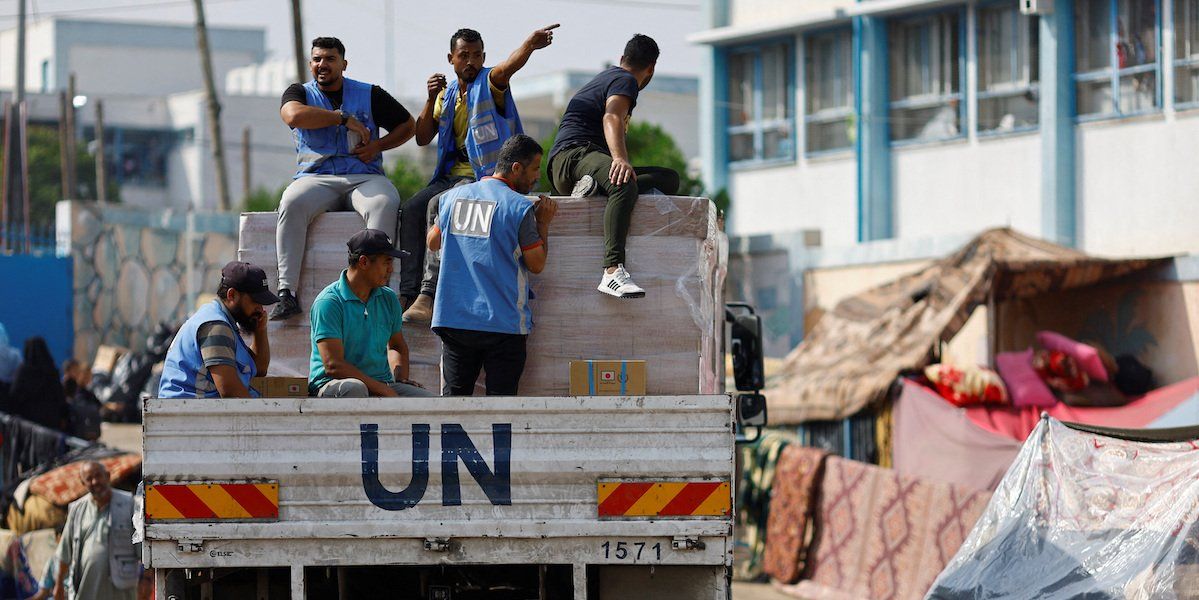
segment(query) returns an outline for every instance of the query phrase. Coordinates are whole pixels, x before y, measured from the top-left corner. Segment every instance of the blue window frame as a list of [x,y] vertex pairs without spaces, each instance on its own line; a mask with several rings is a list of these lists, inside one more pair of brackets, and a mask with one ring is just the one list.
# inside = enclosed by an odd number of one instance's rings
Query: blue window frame
[[853,43],[851,27],[809,34],[804,40],[805,87],[804,101],[805,153],[810,155],[852,148],[854,121]]
[[1080,120],[1128,116],[1157,111],[1161,105],[1159,50],[1160,25],[1158,0],[1083,0],[1075,4],[1076,67],[1074,76],[1076,87],[1077,111]]
[[1173,0],[1173,19],[1175,46],[1174,66],[1175,72],[1175,107],[1188,108],[1199,106],[1199,0]]
[[781,161],[793,161],[795,157],[794,124],[794,45],[788,40],[762,44],[730,51],[728,58],[728,155],[730,164],[748,164]]
[[963,21],[961,8],[918,16],[897,19],[889,23],[888,36],[890,63],[890,138],[896,142],[952,139],[963,136],[962,82],[964,69]]
[[1039,122],[1038,89],[1039,79],[1039,37],[1037,18],[1022,14],[1015,4],[1004,3],[979,6],[977,15],[978,113],[978,132],[986,134],[994,134],[1035,129]]

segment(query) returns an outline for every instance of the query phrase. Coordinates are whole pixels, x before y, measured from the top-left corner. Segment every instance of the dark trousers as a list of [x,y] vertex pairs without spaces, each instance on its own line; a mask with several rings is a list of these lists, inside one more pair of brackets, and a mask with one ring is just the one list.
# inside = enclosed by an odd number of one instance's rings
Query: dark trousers
[[585,174],[594,178],[598,186],[608,197],[604,218],[605,268],[625,263],[625,249],[632,213],[640,191],[656,189],[667,195],[677,195],[680,185],[680,175],[672,169],[661,167],[634,167],[636,178],[620,186],[611,183],[609,176],[612,160],[611,156],[598,147],[590,144],[561,150],[550,158],[548,169],[549,176],[556,193],[562,195],[569,195],[576,182]]
[[[422,280],[425,268],[427,223],[427,213],[431,200],[453,187],[466,178],[449,176],[437,179],[408,199],[402,206],[399,237],[400,249],[408,252],[410,256],[400,259],[400,285],[396,291],[399,296],[412,299],[422,292]],[[436,282],[434,281],[431,288],[435,290]]]
[[439,327],[433,330],[441,339],[443,347],[442,354],[443,396],[471,396],[481,370],[486,372],[486,396],[510,396],[518,394],[518,386],[526,361],[526,347],[527,335],[494,333]]

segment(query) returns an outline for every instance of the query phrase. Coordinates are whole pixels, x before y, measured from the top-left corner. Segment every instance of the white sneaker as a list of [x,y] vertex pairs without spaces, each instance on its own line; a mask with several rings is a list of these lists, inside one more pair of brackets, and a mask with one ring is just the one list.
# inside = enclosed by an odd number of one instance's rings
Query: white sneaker
[[577,181],[571,192],[571,197],[576,198],[583,198],[588,197],[594,194],[597,188],[597,184],[594,178],[590,175],[585,174]]
[[620,298],[641,298],[645,296],[645,290],[633,282],[629,274],[621,263],[612,273],[608,273],[605,269],[601,282],[597,288],[600,292]]

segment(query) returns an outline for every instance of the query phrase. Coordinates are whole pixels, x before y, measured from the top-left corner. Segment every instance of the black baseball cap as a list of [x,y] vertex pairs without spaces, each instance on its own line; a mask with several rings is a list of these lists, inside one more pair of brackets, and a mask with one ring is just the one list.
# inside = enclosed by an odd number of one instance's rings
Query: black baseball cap
[[347,244],[350,254],[355,254],[368,256],[379,255],[387,255],[397,258],[404,258],[410,255],[407,251],[396,249],[391,239],[383,231],[375,229],[363,229],[351,237]]
[[240,292],[249,294],[254,301],[262,305],[271,305],[279,302],[279,298],[269,290],[267,277],[263,269],[253,264],[237,261],[231,261],[223,267],[221,275],[222,283]]

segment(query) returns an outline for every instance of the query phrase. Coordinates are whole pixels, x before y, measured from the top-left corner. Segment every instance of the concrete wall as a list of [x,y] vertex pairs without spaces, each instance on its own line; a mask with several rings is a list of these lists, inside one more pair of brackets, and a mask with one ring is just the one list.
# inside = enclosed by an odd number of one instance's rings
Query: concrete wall
[[795,165],[730,171],[729,189],[732,200],[728,229],[731,235],[751,235],[802,230],[820,230],[822,246],[843,246],[855,243],[857,214],[855,179],[856,165],[851,156],[841,155],[817,159],[802,159]]
[[[50,91],[66,88],[69,73],[76,73],[78,90],[84,94],[132,94],[161,95],[201,88],[202,80],[194,30],[190,25],[61,19],[31,20],[27,26],[26,89],[33,92],[42,89],[42,62],[48,62],[49,72],[45,84]],[[216,85],[222,89],[228,72],[234,68],[261,61],[265,56],[265,30],[233,27],[209,27],[209,35]],[[15,57],[16,29],[0,31],[0,57]],[[15,81],[15,66],[10,59],[0,62],[0,88],[11,88]]]
[[[242,205],[242,129],[248,126],[251,131],[251,190],[261,187],[274,190],[290,181],[295,171],[295,152],[291,132],[278,116],[279,100],[273,96],[227,96],[222,99],[222,123],[228,179],[232,208],[237,211]],[[214,162],[211,156],[210,136],[203,94],[199,92],[172,95],[168,101],[175,130],[191,131],[191,139],[179,142],[170,154],[168,172],[168,197],[173,208],[186,209],[190,198],[192,207],[198,210],[215,210],[218,204]]]
[[893,188],[896,216],[896,233],[898,238],[917,238],[953,234],[974,234],[991,227],[1006,226],[1039,237],[1041,220],[1040,185],[1040,136],[1033,134],[896,148],[893,152]]
[[1080,246],[1088,252],[1112,255],[1145,254],[1169,254],[1199,251],[1199,209],[1195,203],[1199,186],[1199,170],[1193,167],[1193,157],[1199,155],[1199,112],[1192,111],[1137,119],[1086,124],[1078,127],[1078,181]]
[[849,7],[854,4],[854,0],[736,0],[729,3],[729,26],[740,26],[768,25],[781,20],[799,17],[807,13],[813,13]]
[[74,324],[75,334],[74,355],[89,360],[100,344],[114,344],[137,350],[143,348],[147,336],[159,322],[167,321],[176,327],[191,313],[198,294],[215,292],[222,266],[236,257],[237,214],[192,213],[164,210],[152,211],[111,205],[100,207],[93,203],[63,201],[56,206],[60,252],[67,252],[73,258]]

